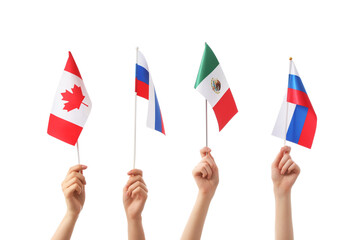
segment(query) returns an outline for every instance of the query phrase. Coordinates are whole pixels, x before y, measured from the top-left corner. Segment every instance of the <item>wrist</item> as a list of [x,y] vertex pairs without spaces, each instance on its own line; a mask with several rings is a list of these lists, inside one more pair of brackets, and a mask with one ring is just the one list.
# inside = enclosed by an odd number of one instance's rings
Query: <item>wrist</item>
[[76,213],[68,210],[65,215],[65,217],[71,219],[71,220],[75,220],[76,221],[78,219],[79,215],[79,213]]
[[202,202],[206,202],[204,203],[208,202],[210,203],[215,193],[212,193],[199,191],[198,193],[197,200]]
[[291,197],[291,189],[287,191],[282,190],[275,187],[274,188],[274,194],[276,199],[280,199],[289,198]]
[[130,229],[135,228],[142,227],[142,218],[141,216],[137,217],[131,217],[127,216],[127,220],[128,228]]
[[142,222],[142,218],[141,214],[140,216],[131,216],[127,215],[127,219],[128,223],[140,223]]

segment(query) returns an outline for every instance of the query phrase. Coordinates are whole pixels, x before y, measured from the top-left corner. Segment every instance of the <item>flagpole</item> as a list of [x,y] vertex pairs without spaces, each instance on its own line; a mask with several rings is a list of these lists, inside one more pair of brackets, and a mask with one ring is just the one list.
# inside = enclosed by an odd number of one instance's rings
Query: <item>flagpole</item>
[[208,147],[208,121],[207,106],[207,101],[205,98],[205,108],[206,122],[206,147]]
[[78,163],[80,166],[80,158],[79,149],[79,145],[78,140],[76,144],[77,149]]
[[[285,125],[284,142],[284,146],[286,146],[286,142],[287,130],[287,125],[288,121],[287,123],[288,117],[288,102],[286,98],[286,114]],[[289,69],[289,75],[291,72],[291,65],[292,57],[289,58],[290,62]],[[286,93],[286,97],[287,99],[287,95]],[[288,90],[288,87],[287,88]]]
[[[135,81],[135,101],[134,118],[134,146],[133,163],[133,169],[135,169],[136,155],[136,135],[137,119],[137,96],[136,79]],[[138,61],[138,46],[136,49],[136,65]]]

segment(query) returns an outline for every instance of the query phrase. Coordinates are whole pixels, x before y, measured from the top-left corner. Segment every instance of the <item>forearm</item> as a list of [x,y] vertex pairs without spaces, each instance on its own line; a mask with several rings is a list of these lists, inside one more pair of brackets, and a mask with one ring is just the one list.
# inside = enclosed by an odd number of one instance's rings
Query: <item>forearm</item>
[[131,240],[145,240],[145,236],[142,224],[142,220],[141,217],[138,219],[129,219],[128,217],[128,239]]
[[204,224],[209,207],[211,201],[211,197],[208,197],[203,195],[199,193],[193,209],[190,216],[181,238],[181,240],[200,240]]
[[291,208],[291,194],[290,192],[285,194],[279,194],[275,192],[276,216],[275,219],[275,240],[292,240],[294,239],[293,232],[292,215]]
[[69,213],[67,212],[52,238],[52,240],[70,240],[76,222],[78,217],[78,215]]

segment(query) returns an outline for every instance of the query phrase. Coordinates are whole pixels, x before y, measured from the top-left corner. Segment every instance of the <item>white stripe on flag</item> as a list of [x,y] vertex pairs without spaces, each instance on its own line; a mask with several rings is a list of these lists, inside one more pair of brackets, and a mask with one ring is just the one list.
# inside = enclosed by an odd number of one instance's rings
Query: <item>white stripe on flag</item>
[[150,75],[149,82],[149,96],[148,113],[147,122],[147,126],[152,129],[155,129],[155,100],[154,85],[152,81],[151,77]]
[[[54,101],[51,113],[56,116],[63,119],[73,123],[79,126],[83,127],[90,113],[91,109],[91,101],[85,87],[83,80],[71,73],[64,71],[62,76],[54,98]],[[72,89],[74,86],[74,84],[80,87],[83,95],[85,96],[83,103],[87,104],[88,106],[81,104],[79,109],[75,109],[71,111],[63,110],[64,105],[67,101],[62,100],[63,96],[61,94],[67,90],[72,93]]]
[[[196,89],[198,91],[204,96],[213,108],[216,104],[222,97],[229,88],[229,86],[227,82],[221,67],[219,63],[219,65],[200,83]],[[219,80],[221,84],[221,88],[220,93],[216,93],[212,90],[211,83],[212,78],[215,78]]]
[[145,58],[143,54],[139,51],[138,50],[138,55],[137,64],[143,67],[149,72],[149,69]]
[[293,61],[291,61],[290,72],[291,75],[294,75],[299,76],[298,72]]
[[293,115],[296,107],[296,104],[288,103],[288,108],[286,132],[285,131],[285,123],[287,107],[286,102],[287,104],[287,98],[286,95],[283,102],[278,116],[272,134],[273,135],[282,139],[286,138],[285,137],[285,135],[288,129]]

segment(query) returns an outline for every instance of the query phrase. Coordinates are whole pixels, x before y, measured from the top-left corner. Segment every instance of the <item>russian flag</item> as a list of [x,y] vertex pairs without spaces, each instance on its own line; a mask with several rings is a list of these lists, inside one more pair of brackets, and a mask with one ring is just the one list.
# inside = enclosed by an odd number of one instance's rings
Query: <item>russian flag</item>
[[311,149],[316,130],[317,122],[317,117],[313,107],[293,61],[290,58],[290,70],[287,95],[283,103],[272,134],[283,139],[284,139],[286,135],[286,140]]
[[147,126],[150,128],[160,132],[165,135],[165,130],[162,116],[160,108],[154,85],[152,81],[148,66],[145,58],[142,53],[138,50],[138,54],[136,66],[135,89],[136,95],[149,100],[148,109]]

